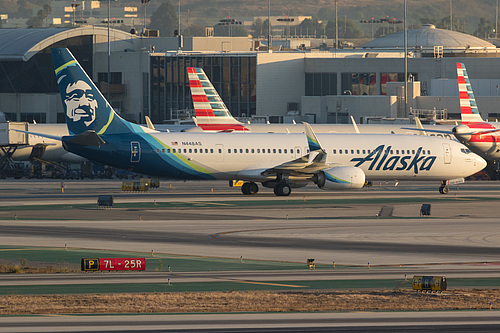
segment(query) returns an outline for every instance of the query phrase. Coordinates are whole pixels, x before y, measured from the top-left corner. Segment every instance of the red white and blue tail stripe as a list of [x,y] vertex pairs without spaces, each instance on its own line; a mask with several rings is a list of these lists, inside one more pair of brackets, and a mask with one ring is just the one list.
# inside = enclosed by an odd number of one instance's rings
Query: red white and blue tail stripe
[[197,126],[201,128],[205,131],[250,131],[242,123],[233,118],[223,101],[202,69],[197,67],[188,67],[187,69],[193,103],[195,111]]
[[479,113],[476,101],[474,95],[464,63],[457,63],[457,70],[458,84],[460,103],[460,107],[461,113],[462,123],[479,122],[484,122],[484,121]]
[[465,140],[472,144],[477,143],[497,142],[497,138],[495,133],[499,130],[495,126],[483,120],[479,112],[466,69],[464,63],[457,63],[457,70],[460,104],[462,125],[455,129],[455,136],[462,134],[463,135],[470,135],[470,139]]

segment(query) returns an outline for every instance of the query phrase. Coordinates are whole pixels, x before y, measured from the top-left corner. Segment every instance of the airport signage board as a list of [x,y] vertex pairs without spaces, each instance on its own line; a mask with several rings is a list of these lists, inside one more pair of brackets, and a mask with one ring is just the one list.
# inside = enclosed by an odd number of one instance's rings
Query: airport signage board
[[82,271],[123,271],[127,270],[138,271],[145,270],[146,266],[145,258],[83,258],[81,262],[81,267]]

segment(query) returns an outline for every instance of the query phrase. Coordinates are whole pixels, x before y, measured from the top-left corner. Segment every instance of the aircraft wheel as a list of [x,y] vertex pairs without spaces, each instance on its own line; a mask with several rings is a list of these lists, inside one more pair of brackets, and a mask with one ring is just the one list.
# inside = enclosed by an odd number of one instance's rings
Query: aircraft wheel
[[291,192],[291,189],[289,185],[285,183],[278,183],[274,188],[274,194],[277,196],[289,196]]
[[440,186],[439,188],[439,192],[442,194],[447,194],[449,193],[449,189],[448,186]]
[[257,193],[259,189],[257,184],[253,182],[250,182],[249,185],[249,190],[250,194],[255,194]]
[[248,195],[252,195],[257,193],[258,191],[258,186],[256,183],[252,182],[247,182],[243,184],[241,189],[243,194]]

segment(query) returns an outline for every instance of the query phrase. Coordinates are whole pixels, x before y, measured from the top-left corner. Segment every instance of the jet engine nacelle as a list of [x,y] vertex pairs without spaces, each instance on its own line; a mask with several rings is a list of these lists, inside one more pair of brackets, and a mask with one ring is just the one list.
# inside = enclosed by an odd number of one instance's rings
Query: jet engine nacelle
[[357,189],[362,188],[365,182],[365,175],[361,168],[349,166],[340,166],[324,170],[319,172],[316,176],[315,182],[320,189],[329,190]]
[[471,137],[471,129],[466,125],[462,125],[464,124],[456,126],[452,130],[452,132],[459,142],[464,143],[470,141]]

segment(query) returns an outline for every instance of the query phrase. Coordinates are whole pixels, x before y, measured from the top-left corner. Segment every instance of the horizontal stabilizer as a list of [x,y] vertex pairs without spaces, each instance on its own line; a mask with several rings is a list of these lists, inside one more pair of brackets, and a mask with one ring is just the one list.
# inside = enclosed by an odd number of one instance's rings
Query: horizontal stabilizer
[[74,144],[84,146],[98,146],[100,147],[105,144],[105,142],[95,131],[89,130],[75,136],[68,140],[68,142]]
[[62,137],[61,136],[57,136],[44,133],[40,133],[28,131],[14,129],[10,129],[10,130],[23,133],[27,133],[26,134],[38,136],[60,141]]
[[400,129],[409,130],[424,132],[438,133],[447,134],[453,134],[452,131],[448,130],[439,130],[415,128],[408,128],[404,127]]

